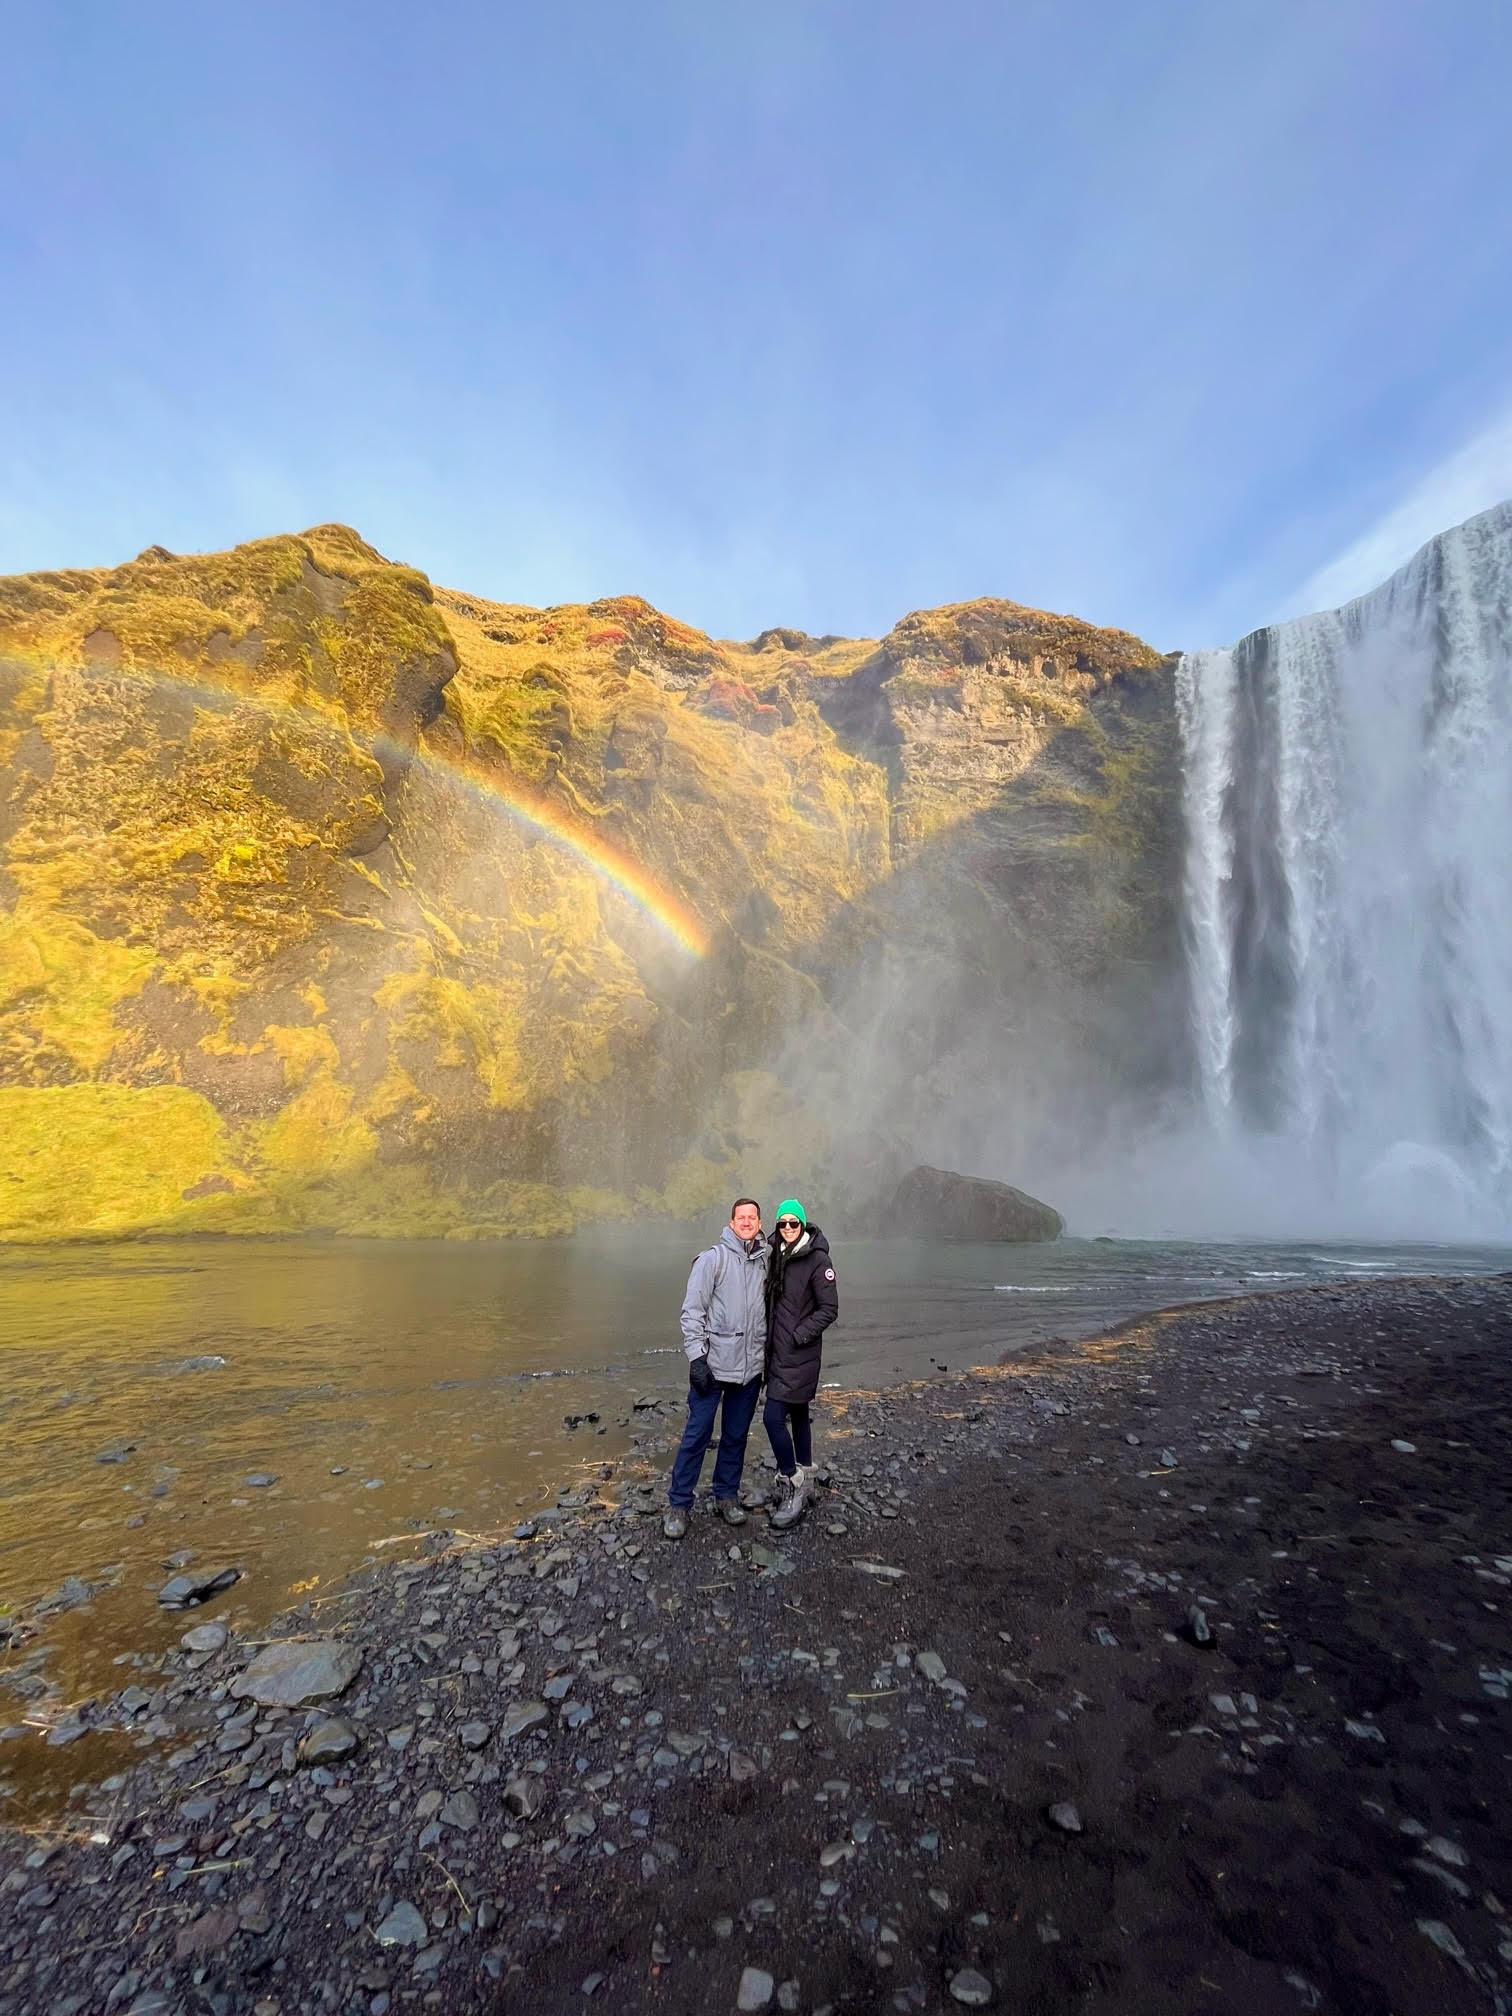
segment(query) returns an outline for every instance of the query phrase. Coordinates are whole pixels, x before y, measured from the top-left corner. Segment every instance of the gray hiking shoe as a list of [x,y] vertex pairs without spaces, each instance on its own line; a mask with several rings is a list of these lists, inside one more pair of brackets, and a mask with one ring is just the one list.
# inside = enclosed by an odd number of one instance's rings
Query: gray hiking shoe
[[808,1503],[810,1487],[805,1473],[801,1469],[794,1478],[782,1480],[786,1487],[781,1504],[772,1513],[770,1523],[773,1530],[785,1530],[797,1524],[803,1516]]
[[665,1537],[671,1540],[679,1540],[686,1535],[688,1528],[687,1512],[681,1507],[669,1507],[663,1517],[662,1528]]
[[747,1513],[736,1500],[715,1500],[715,1514],[727,1524],[733,1526],[743,1525],[747,1520]]

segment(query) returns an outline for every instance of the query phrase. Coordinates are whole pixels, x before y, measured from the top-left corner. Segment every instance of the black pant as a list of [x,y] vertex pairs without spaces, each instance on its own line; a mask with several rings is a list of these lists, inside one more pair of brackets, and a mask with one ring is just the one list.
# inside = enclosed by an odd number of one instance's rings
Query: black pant
[[789,1405],[770,1397],[764,1405],[763,1421],[780,1472],[786,1476],[794,1476],[797,1465],[810,1466],[812,1462],[812,1441],[809,1405]]

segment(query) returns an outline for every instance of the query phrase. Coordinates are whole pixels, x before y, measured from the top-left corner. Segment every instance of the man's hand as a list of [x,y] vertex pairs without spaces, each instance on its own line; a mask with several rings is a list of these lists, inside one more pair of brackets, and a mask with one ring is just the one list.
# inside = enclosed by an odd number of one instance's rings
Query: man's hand
[[693,1359],[690,1363],[690,1384],[693,1391],[701,1398],[707,1397],[715,1389],[716,1382],[708,1361],[707,1354]]

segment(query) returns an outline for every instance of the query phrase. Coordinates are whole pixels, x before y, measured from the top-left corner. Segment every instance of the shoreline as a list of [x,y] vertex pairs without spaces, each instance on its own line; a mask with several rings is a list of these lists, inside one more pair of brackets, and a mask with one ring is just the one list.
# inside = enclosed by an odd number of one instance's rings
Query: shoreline
[[[596,1995],[624,2010],[734,2008],[748,1967],[774,2009],[951,2009],[980,1991],[1004,2007],[1106,2011],[1345,2009],[1371,2016],[1450,2016],[1512,1998],[1512,1852],[1500,1807],[1512,1735],[1512,1509],[1510,1494],[1512,1275],[1307,1284],[1171,1308],[1000,1366],[822,1399],[815,1452],[830,1481],[795,1533],[697,1519],[678,1547],[660,1537],[664,1460],[647,1450],[505,1537],[419,1539],[416,1558],[362,1570],[330,1598],[285,1613],[262,1637],[331,1640],[361,1654],[345,1692],[307,1710],[263,1708],[229,1691],[257,1647],[182,1656],[108,1705],[135,1734],[58,1746],[59,1771],[96,1782],[45,1836],[0,1830],[0,2012],[349,2009],[578,2009]],[[126,1747],[102,1786],[91,1751]],[[1191,1643],[1192,1607],[1202,1607],[1212,1644]]]

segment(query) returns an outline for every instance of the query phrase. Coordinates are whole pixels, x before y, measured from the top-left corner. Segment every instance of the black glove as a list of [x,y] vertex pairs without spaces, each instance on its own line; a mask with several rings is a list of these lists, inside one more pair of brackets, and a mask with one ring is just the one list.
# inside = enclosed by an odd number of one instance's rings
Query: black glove
[[691,1389],[701,1398],[707,1397],[714,1389],[716,1382],[709,1364],[707,1354],[691,1360],[689,1373]]

